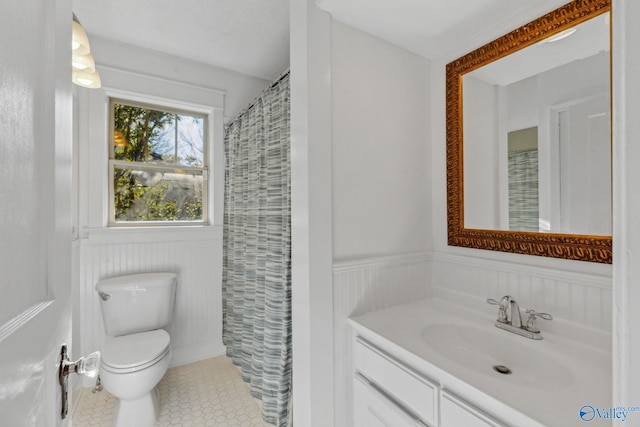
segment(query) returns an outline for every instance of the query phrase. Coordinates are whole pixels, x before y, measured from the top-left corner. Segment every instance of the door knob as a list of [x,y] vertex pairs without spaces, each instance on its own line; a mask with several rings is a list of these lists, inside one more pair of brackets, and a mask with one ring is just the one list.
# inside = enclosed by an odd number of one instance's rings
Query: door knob
[[73,362],[70,361],[68,353],[67,345],[63,343],[61,350],[61,357],[60,366],[58,372],[59,382],[61,387],[62,403],[61,417],[64,419],[68,413],[68,397],[67,393],[68,389],[68,376],[72,373],[74,373],[92,378],[98,376],[101,356],[99,351],[94,352]]

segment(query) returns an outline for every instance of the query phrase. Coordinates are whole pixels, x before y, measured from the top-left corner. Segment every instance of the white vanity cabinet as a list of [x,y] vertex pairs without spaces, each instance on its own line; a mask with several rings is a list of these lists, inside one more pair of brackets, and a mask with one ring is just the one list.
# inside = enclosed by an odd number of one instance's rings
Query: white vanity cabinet
[[469,427],[504,427],[505,425],[498,422],[488,415],[467,403],[463,400],[452,394],[442,389],[441,393],[440,410],[440,427],[458,427],[462,426]]
[[[583,329],[568,327],[569,336],[547,333],[544,340],[531,340],[495,327],[495,313],[480,313],[446,301],[431,298],[360,315],[349,319],[351,330],[352,375],[347,380],[354,385],[357,419],[355,425],[367,427],[374,425],[414,425],[418,421],[429,427],[516,427],[574,426],[583,423],[579,409],[589,402],[602,402],[601,407],[611,407],[610,377],[611,354],[585,341],[573,341],[572,336],[588,337]],[[387,408],[394,413],[404,413],[409,424],[386,420]],[[504,375],[497,368],[500,364],[512,369],[512,375]],[[612,426],[611,419],[598,419],[598,425]]]
[[[399,425],[422,425],[432,427],[437,427],[437,414],[438,388],[437,384],[419,373],[389,356],[384,352],[362,339],[356,338],[354,353],[356,372],[354,380],[354,406],[356,417],[356,426],[368,427],[373,424],[364,423],[371,406],[375,402],[381,405],[377,411],[379,420],[391,415],[391,411],[386,408],[393,408],[393,412],[404,412],[405,417],[412,420],[413,424],[377,424],[394,426]],[[380,398],[388,402],[384,405],[379,403]]]
[[477,408],[440,387],[439,383],[427,377],[411,367],[391,356],[386,352],[358,336],[354,344],[354,426],[359,427],[402,427],[406,426],[433,427],[505,427],[497,421]]
[[354,406],[355,426],[362,427],[428,427],[421,420],[396,401],[393,397],[388,395],[361,375],[356,373],[354,387]]

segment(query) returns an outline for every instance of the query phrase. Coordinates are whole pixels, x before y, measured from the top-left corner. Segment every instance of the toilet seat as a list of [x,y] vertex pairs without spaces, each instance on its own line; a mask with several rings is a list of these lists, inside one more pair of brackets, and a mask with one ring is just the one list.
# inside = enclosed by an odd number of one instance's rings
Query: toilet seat
[[115,337],[112,337],[105,346],[102,353],[102,368],[110,372],[117,373],[127,373],[141,370],[149,367],[155,364],[164,358],[170,351],[170,338],[168,333],[163,329],[156,330]]

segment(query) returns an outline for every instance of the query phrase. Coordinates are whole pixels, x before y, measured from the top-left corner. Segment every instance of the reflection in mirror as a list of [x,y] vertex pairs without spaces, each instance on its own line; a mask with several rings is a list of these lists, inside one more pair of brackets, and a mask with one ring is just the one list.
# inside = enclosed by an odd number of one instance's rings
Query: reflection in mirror
[[[611,203],[609,65],[609,13],[582,23],[562,33],[569,36],[551,42],[544,40],[464,75],[463,81],[465,228],[601,235],[611,235]],[[511,140],[521,129],[536,129],[534,149],[511,149]]]
[[539,203],[538,170],[538,127],[525,129],[508,132],[507,138],[508,190],[508,212],[509,230],[520,231],[539,231]]
[[609,0],[581,0],[572,2],[454,61],[447,66],[447,169],[449,244],[495,250],[611,263],[611,185],[610,4]]

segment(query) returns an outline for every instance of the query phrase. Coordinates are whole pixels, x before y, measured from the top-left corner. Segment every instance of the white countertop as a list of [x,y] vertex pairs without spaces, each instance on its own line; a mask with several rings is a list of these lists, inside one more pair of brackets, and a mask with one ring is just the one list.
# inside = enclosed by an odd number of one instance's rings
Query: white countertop
[[[480,312],[472,311],[439,299],[428,299],[351,318],[350,322],[357,334],[436,381],[444,388],[476,405],[497,418],[514,426],[596,426],[610,426],[611,422],[597,417],[587,424],[579,416],[580,409],[586,404],[596,408],[611,408],[611,354],[550,333],[545,333],[544,324],[540,325],[544,339],[536,341],[494,327],[498,309],[493,317]],[[529,349],[545,362],[536,364],[536,369],[543,369],[546,363],[565,368],[566,378],[541,382],[535,386],[520,383],[515,372],[532,367],[518,365],[517,360],[510,362],[515,375],[502,375],[494,372],[490,365],[483,371],[461,364],[429,344],[422,337],[422,332],[428,325],[454,325],[503,335],[505,348]],[[541,371],[541,377],[549,373]]]

